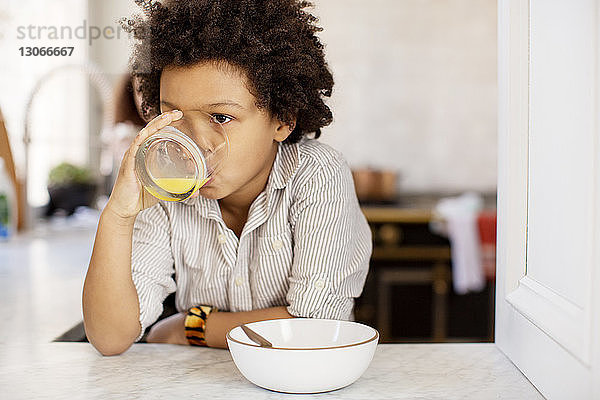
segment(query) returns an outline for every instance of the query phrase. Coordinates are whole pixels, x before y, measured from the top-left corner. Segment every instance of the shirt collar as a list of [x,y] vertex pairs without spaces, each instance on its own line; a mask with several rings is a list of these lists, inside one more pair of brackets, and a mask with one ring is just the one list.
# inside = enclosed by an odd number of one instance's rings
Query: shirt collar
[[287,144],[289,143],[280,143],[278,146],[278,150],[269,178],[267,185],[267,189],[284,189],[295,174],[299,165],[299,143]]

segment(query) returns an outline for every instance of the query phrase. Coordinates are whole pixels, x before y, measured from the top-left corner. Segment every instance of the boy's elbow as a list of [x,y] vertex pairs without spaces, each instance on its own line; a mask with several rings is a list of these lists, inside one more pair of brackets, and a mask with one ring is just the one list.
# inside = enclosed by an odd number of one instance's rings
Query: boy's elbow
[[99,336],[92,334],[86,329],[86,334],[90,343],[94,348],[104,356],[112,356],[121,354],[130,348],[139,334],[139,330],[135,331],[133,330],[125,334],[123,332],[108,334],[105,332]]
[[130,348],[133,343],[131,340],[130,342],[118,343],[97,343],[91,342],[94,348],[104,356],[112,356],[119,355],[123,353]]
[[119,355],[126,351],[129,347],[123,347],[121,348],[110,348],[104,349],[98,348],[98,350],[102,355],[103,356],[114,356]]

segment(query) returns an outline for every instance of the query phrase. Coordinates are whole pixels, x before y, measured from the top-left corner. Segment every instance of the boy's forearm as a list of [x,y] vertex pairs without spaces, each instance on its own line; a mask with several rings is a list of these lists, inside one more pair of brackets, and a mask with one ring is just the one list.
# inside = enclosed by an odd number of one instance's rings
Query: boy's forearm
[[[286,306],[282,306],[244,312],[215,312],[210,314],[206,322],[205,337],[208,347],[227,348],[226,335],[228,331],[237,326],[246,323],[270,319],[287,318],[294,318],[287,311]],[[185,337],[185,319],[186,313],[180,313],[162,320],[157,323],[150,331],[147,338],[148,342],[158,343],[187,344],[187,340]]]
[[82,300],[85,330],[89,341],[104,355],[118,354],[126,350],[133,342],[139,333],[139,305],[136,290],[131,277],[131,242],[134,219],[124,220],[111,213],[109,209],[102,213],[99,224],[93,251],[84,285]]
[[208,347],[227,348],[226,337],[227,332],[233,328],[242,324],[269,319],[288,318],[295,318],[287,310],[286,306],[275,307],[257,310],[242,312],[221,312],[211,313],[207,319],[205,337]]

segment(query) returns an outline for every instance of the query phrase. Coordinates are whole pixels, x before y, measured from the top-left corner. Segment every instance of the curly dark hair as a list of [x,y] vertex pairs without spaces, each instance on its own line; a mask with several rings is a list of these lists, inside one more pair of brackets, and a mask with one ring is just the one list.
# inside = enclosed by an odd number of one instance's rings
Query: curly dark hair
[[325,60],[324,47],[315,34],[323,29],[316,25],[318,19],[304,9],[312,6],[311,2],[296,0],[170,0],[162,2],[137,0],[144,10],[143,14],[120,21],[124,28],[137,40],[130,61],[132,73],[142,96],[141,110],[144,118],[148,120],[160,113],[159,102],[160,77],[163,69],[168,66],[188,66],[203,62],[223,62],[237,67],[245,73],[258,107],[267,110],[280,121],[289,124],[296,120],[294,130],[285,141],[293,143],[298,141],[305,135],[314,133],[315,137],[320,137],[321,128],[331,123],[333,115],[323,98],[332,96],[333,78]]

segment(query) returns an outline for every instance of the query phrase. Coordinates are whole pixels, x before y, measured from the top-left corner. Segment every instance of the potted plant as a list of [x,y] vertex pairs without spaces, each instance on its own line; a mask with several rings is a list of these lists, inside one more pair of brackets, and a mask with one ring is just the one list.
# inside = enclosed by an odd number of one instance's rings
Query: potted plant
[[76,208],[80,206],[92,206],[96,193],[96,185],[90,169],[89,168],[79,167],[69,163],[63,162],[55,167],[49,172],[48,183],[48,189],[50,200],[46,212],[46,216],[51,216],[59,209],[64,211],[68,215],[73,214]]

